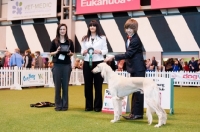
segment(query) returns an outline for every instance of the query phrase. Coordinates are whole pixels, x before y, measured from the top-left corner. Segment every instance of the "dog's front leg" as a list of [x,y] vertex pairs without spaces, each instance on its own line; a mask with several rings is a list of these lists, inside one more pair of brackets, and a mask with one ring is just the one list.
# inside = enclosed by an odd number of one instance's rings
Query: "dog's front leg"
[[123,98],[121,98],[117,100],[118,102],[118,115],[119,115],[118,119],[119,121],[122,114],[122,102]]
[[[120,112],[120,108],[122,109],[122,107],[120,107],[122,105],[122,104],[121,100],[117,97],[112,97],[113,106],[114,110],[114,119],[110,121],[113,123],[118,122],[116,121],[120,120],[120,114],[121,116]],[[121,105],[120,105],[120,104],[121,104]]]

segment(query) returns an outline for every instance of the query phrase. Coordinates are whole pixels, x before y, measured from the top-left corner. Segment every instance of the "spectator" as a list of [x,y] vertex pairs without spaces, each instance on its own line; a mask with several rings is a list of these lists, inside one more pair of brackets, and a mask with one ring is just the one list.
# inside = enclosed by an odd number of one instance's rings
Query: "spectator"
[[165,66],[162,65],[158,66],[157,70],[160,72],[162,72],[164,68],[164,67]]
[[[183,68],[184,66],[184,59],[182,57],[179,61],[179,62],[182,67]],[[182,70],[183,70],[183,69],[182,69]]]
[[24,62],[24,67],[27,68],[31,68],[32,66],[32,60],[31,51],[29,49],[25,51]]
[[31,65],[32,67],[33,69],[35,65],[35,57],[34,53],[31,53],[32,61]]
[[[183,68],[182,64],[183,66],[182,62],[178,61],[178,66],[180,70],[178,71],[182,71],[183,69]],[[178,60],[178,59],[177,58],[177,60]]]
[[48,65],[49,68],[52,68],[53,66],[53,62],[49,62]]
[[1,61],[2,64],[2,67],[9,67],[9,63],[11,54],[7,51],[6,53],[5,51],[5,55],[2,59],[2,63]]
[[194,60],[194,58],[193,56],[189,62],[188,67],[189,65],[189,70],[190,72],[194,72],[197,71],[198,67],[197,61]]
[[173,72],[176,72],[181,70],[182,68],[182,67],[179,63],[178,59],[174,59],[174,65],[172,66],[173,70]]
[[169,58],[166,62],[165,65],[165,71],[173,71],[173,67],[174,63],[173,58]]
[[84,61],[82,60],[80,60],[80,69],[83,69]]
[[44,68],[48,68],[49,66],[48,67],[49,63],[49,58],[45,58]]
[[2,58],[0,56],[0,68],[3,67],[2,64]]
[[35,61],[34,68],[44,68],[44,63],[43,59],[40,55],[40,51],[36,51],[35,54]]
[[9,66],[10,66],[14,67],[12,66],[22,67],[24,62],[23,58],[20,54],[20,50],[17,48],[16,48],[10,59]]
[[198,70],[196,71],[200,71],[200,59],[197,60]]
[[157,60],[156,62],[155,57],[152,57],[151,67],[150,70],[155,71],[155,69],[157,66]]
[[145,65],[146,63],[146,71],[150,71],[151,62],[150,59],[147,59]]
[[186,60],[184,63],[183,70],[185,71],[189,71],[189,69],[188,62]]
[[80,64],[80,59],[79,58],[75,58],[77,59],[75,60],[73,68],[76,69],[77,68],[78,69],[82,69],[81,62]]

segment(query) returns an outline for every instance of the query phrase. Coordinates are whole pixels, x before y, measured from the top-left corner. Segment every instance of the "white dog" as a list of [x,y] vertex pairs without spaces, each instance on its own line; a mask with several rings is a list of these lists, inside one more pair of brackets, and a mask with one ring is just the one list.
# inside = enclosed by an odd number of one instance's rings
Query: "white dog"
[[116,122],[121,119],[120,118],[122,111],[122,100],[124,96],[128,96],[128,95],[137,91],[142,91],[144,94],[144,99],[147,105],[146,114],[148,121],[149,125],[151,124],[153,119],[151,114],[155,111],[158,116],[158,124],[155,125],[155,127],[159,127],[165,124],[167,119],[167,115],[164,109],[162,109],[160,103],[160,99],[159,88],[158,88],[156,83],[151,79],[143,77],[132,77],[128,78],[118,75],[105,63],[99,63],[92,71],[93,73],[97,73],[101,72],[102,77],[107,80],[109,90],[111,94],[114,110],[114,119],[110,121],[112,122]]

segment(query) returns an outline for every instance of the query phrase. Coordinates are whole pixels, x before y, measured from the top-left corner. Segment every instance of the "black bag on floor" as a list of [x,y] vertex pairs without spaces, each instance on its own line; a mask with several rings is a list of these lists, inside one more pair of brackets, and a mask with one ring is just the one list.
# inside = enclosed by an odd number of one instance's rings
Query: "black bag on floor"
[[55,105],[55,103],[47,102],[39,102],[35,104],[30,104],[30,107],[35,107],[39,108],[46,107],[54,107]]

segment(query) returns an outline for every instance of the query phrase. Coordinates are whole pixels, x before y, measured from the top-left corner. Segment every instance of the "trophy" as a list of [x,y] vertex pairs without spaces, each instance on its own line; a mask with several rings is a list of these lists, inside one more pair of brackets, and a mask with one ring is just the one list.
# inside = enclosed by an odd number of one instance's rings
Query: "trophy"
[[88,47],[89,60],[89,65],[92,69],[92,57],[94,50],[94,48],[90,47],[89,49]]

